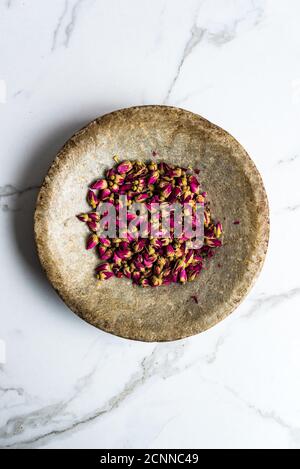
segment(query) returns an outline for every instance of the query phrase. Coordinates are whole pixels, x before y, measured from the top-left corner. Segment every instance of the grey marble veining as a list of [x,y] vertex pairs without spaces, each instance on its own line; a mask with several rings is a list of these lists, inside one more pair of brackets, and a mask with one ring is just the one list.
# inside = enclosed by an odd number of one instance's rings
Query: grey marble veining
[[176,71],[163,102],[167,105],[178,80],[185,62],[192,53],[202,42],[206,42],[215,46],[220,47],[235,39],[238,33],[238,29],[241,23],[250,20],[250,27],[256,27],[262,20],[264,16],[264,11],[265,1],[248,1],[249,7],[242,15],[232,19],[227,23],[206,27],[205,25],[201,25],[201,8],[207,3],[205,1],[199,1],[199,4],[194,15],[193,24],[191,28],[189,37],[186,43]]
[[[175,365],[184,352],[184,344],[177,345],[173,345],[171,351],[163,345],[157,345],[153,350],[151,354],[143,359],[139,365],[138,371],[133,374],[120,392],[113,396],[99,408],[88,414],[80,417],[73,416],[71,423],[65,422],[68,411],[68,407],[73,400],[78,398],[79,393],[88,386],[94,375],[96,370],[92,370],[88,375],[80,378],[74,387],[74,390],[70,396],[64,400],[56,403],[52,405],[43,407],[27,414],[18,414],[6,422],[5,426],[0,429],[0,448],[32,448],[38,443],[42,443],[63,433],[75,431],[112,411],[117,408],[140,387],[155,375],[160,375],[166,378],[172,376],[181,370]],[[37,428],[44,431],[33,438],[26,439],[26,434],[32,429]],[[47,431],[48,426],[56,417],[60,417],[62,422],[58,424],[58,428]],[[6,440],[10,441],[12,438],[18,441],[12,444],[5,444]],[[18,390],[19,395],[23,394],[24,390]],[[24,433],[25,439],[21,438]]]
[[26,187],[21,189],[19,189],[11,184],[7,184],[7,185],[0,187],[0,198],[5,198],[15,196],[21,196],[29,192],[39,190],[40,186],[39,185]]
[[[61,15],[59,18],[55,29],[53,35],[51,51],[54,52],[59,45],[61,45],[67,48],[73,35],[81,8],[91,2],[88,0],[65,0],[62,2],[63,6]],[[58,42],[61,41],[61,44]]]

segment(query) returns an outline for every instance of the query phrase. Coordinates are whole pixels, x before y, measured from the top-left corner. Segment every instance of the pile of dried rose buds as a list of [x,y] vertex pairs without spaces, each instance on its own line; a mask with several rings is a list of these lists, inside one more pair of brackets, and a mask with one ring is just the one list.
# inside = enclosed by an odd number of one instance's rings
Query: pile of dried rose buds
[[[79,220],[86,223],[90,233],[87,242],[87,250],[96,248],[101,263],[96,269],[96,276],[99,281],[107,280],[113,277],[131,279],[134,284],[144,287],[156,287],[173,283],[184,283],[195,280],[202,270],[204,260],[213,256],[216,248],[222,246],[222,226],[220,222],[215,223],[212,219],[206,192],[201,192],[200,184],[196,175],[199,171],[173,166],[164,163],[133,161],[125,161],[108,170],[105,177],[94,182],[89,189],[87,199],[92,211],[77,216]],[[192,208],[197,204],[202,204],[204,211],[204,244],[199,249],[191,248],[184,233],[179,239],[174,236],[174,223],[171,229],[169,237],[154,237],[150,235],[129,233],[125,237],[115,238],[105,237],[98,233],[102,216],[99,212],[99,208],[104,203],[112,204],[115,208],[117,215],[120,211],[120,202],[121,196],[126,196],[127,206],[137,203],[143,203],[150,208],[151,204],[170,204],[179,203],[183,206],[188,203]],[[128,213],[127,218],[129,222],[133,220],[135,215]],[[115,223],[119,224],[118,215]]]

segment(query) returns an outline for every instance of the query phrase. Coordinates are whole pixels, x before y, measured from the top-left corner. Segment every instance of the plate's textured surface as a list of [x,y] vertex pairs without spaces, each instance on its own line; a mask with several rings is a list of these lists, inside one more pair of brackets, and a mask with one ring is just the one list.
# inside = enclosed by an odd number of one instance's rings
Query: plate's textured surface
[[[242,146],[226,132],[197,115],[180,109],[161,106],[147,106],[121,110],[102,117],[94,121],[68,141],[55,160],[46,177],[38,199],[35,220],[35,233],[39,256],[50,281],[67,305],[78,315],[98,328],[123,337],[147,341],[161,341],[178,339],[196,334],[211,327],[230,314],[247,294],[261,269],[266,254],[269,235],[269,217],[267,197],[258,171]],[[77,213],[90,209],[85,201],[88,184],[107,168],[113,165],[112,155],[118,154],[120,158],[150,160],[153,149],[158,152],[158,161],[199,168],[202,186],[208,193],[213,215],[223,222],[225,235],[224,245],[207,265],[207,269],[196,282],[185,285],[145,289],[133,287],[130,281],[113,279],[97,287],[92,272],[98,261],[95,253],[85,251],[86,227],[75,218]],[[195,295],[199,298],[199,305],[191,297]],[[233,223],[239,219],[239,226]]]

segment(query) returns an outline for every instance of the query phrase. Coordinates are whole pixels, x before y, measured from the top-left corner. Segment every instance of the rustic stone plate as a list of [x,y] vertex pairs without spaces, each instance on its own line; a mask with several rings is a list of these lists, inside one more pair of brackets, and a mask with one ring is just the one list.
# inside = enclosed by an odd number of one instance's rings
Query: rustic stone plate
[[[38,251],[42,265],[52,285],[71,310],[91,324],[103,330],[122,337],[146,341],[166,341],[180,339],[206,330],[225,318],[235,309],[249,291],[262,268],[267,249],[269,234],[269,216],[267,199],[261,177],[251,159],[239,143],[225,131],[197,115],[177,108],[158,106],[147,106],[121,110],[95,120],[69,140],[57,156],[46,177],[38,198],[35,217],[35,232]],[[117,153],[120,158],[149,160],[153,150],[158,152],[158,159],[170,163],[186,166],[190,165],[201,170],[201,182],[209,197],[213,214],[223,222],[225,234],[224,247],[218,250],[216,257],[208,264],[208,268],[195,283],[148,289],[133,287],[130,281],[113,279],[97,287],[93,275],[97,260],[95,252],[85,251],[86,227],[75,218],[76,214],[88,210],[86,196],[88,184],[114,163],[112,157]],[[192,298],[195,294],[198,298],[199,305]],[[237,220],[241,221],[238,226],[233,223]]]

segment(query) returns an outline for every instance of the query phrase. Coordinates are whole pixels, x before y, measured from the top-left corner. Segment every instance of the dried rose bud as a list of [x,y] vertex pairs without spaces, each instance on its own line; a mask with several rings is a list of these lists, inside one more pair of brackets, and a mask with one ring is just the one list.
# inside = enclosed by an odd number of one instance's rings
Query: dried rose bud
[[130,259],[132,257],[132,253],[130,249],[128,247],[126,248],[116,250],[116,255],[123,260],[128,259]]
[[193,262],[194,258],[194,251],[192,250],[190,250],[186,256],[185,260],[186,266],[190,265]]
[[135,253],[141,252],[145,247],[146,243],[146,240],[145,239],[141,239],[139,240],[134,244],[133,248]]
[[175,198],[177,198],[181,196],[182,194],[182,189],[180,187],[176,187],[172,192],[172,196]]
[[150,205],[155,203],[159,203],[160,199],[158,195],[154,195],[156,196],[152,196],[148,201],[148,205],[149,203]]
[[174,166],[163,162],[162,165],[164,174],[168,175],[167,174],[171,171],[170,170],[174,169]]
[[204,223],[205,227],[208,227],[210,223],[211,219],[210,214],[206,209],[204,212]]
[[105,237],[101,237],[100,239],[99,237],[99,241],[102,246],[107,247],[107,248],[111,246],[111,241],[110,239]]
[[150,287],[150,281],[147,279],[145,278],[141,280],[140,283],[140,284],[143,288]]
[[116,266],[121,266],[122,264],[122,259],[118,256],[116,252],[115,252],[113,256],[113,261]]
[[130,249],[130,242],[129,244],[128,240],[122,238],[121,241],[121,243],[119,245],[119,249],[123,250],[126,249]]
[[169,268],[168,267],[164,268],[164,269],[161,275],[165,278],[170,277],[168,276],[172,275],[172,270],[170,266]]
[[172,240],[169,238],[164,238],[162,239],[161,240],[161,246],[165,247],[169,245],[170,245],[170,244]]
[[164,286],[168,286],[172,284],[173,282],[173,280],[171,276],[168,277],[163,280],[163,284]]
[[134,261],[134,265],[136,270],[137,271],[141,273],[145,273],[145,269],[146,271],[144,264],[139,262],[140,261]]
[[123,185],[125,181],[125,176],[118,174],[116,174],[114,181],[115,183],[119,185]]
[[120,194],[125,194],[129,192],[127,191],[130,191],[132,187],[132,183],[131,182],[127,183],[127,181],[125,184],[120,186]]
[[203,261],[203,259],[201,255],[196,253],[194,253],[193,258],[193,264],[195,263],[199,263]]
[[126,278],[130,279],[132,278],[132,274],[130,269],[127,265],[125,268],[124,266],[123,273],[124,274]]
[[127,221],[130,222],[137,219],[137,215],[134,213],[128,213],[127,216]]
[[148,199],[149,197],[150,196],[146,193],[142,194],[139,194],[136,198],[135,196],[135,201],[138,203],[142,203]]
[[107,189],[102,190],[99,194],[99,200],[103,201],[109,198],[111,194],[111,190],[107,188]]
[[98,278],[100,282],[108,280],[112,278],[113,276],[114,278],[114,273],[112,272],[106,271],[104,272],[99,272],[101,273],[97,274],[97,278]]
[[189,180],[191,192],[194,193],[199,193],[200,189],[200,184],[196,177],[195,176],[191,176]]
[[129,242],[133,242],[137,240],[138,238],[138,233],[128,232],[127,235],[127,239]]
[[100,190],[107,189],[108,185],[107,180],[105,179],[100,179],[96,181],[90,186],[91,189],[96,190]]
[[182,176],[182,169],[180,168],[174,168],[176,169],[172,169],[167,173],[169,177],[173,179],[174,178],[178,178]]
[[111,203],[110,204],[114,205],[115,201],[114,194],[113,194],[107,199],[107,203]]
[[164,178],[165,179],[163,179],[159,182],[158,186],[160,189],[164,189],[170,184],[169,181]]
[[139,264],[143,265],[144,259],[144,258],[142,254],[138,254],[135,259],[135,262],[139,263]]
[[136,283],[140,281],[141,277],[141,273],[137,271],[134,271],[132,274],[132,278]]
[[153,246],[149,246],[147,250],[149,255],[150,255],[150,256],[155,254],[156,252],[155,248]]
[[156,287],[161,286],[163,282],[162,278],[156,276],[152,276],[151,280],[151,285],[152,283],[153,287]]
[[155,185],[159,178],[159,172],[157,171],[155,171],[151,173],[149,178],[148,183],[150,185]]
[[167,261],[165,258],[161,257],[159,257],[154,267],[154,273],[158,276],[162,274],[165,276],[167,276],[170,274],[171,270],[171,269],[166,268],[167,262]]
[[91,221],[95,222],[99,222],[100,221],[100,217],[99,213],[95,212],[90,212],[88,215]]
[[88,237],[86,249],[88,250],[92,249],[98,245],[99,243],[99,239],[97,235],[93,234]]
[[104,246],[100,244],[99,243],[98,249],[98,253],[101,260],[102,258],[105,254],[107,250],[108,249]]
[[181,185],[185,188],[189,185],[188,184],[187,177],[186,176],[182,176],[184,177],[180,178],[180,180],[179,180]]
[[111,249],[107,249],[102,255],[100,258],[102,261],[107,261],[111,259],[113,255],[113,251]]
[[194,281],[200,273],[202,269],[202,266],[198,266],[200,267],[190,267],[187,269],[188,279],[189,282]]
[[133,166],[131,162],[129,161],[125,161],[118,165],[117,170],[120,175],[128,173],[132,168]]
[[148,164],[148,169],[151,171],[155,171],[159,168],[158,167],[157,163],[151,162]]
[[152,268],[152,267],[154,263],[157,259],[157,256],[155,255],[150,256],[146,254],[145,253],[144,260],[144,264],[146,268]]
[[77,218],[81,221],[86,223],[87,222],[90,220],[89,214],[85,213],[81,213],[83,214],[77,215]]
[[222,234],[223,230],[222,224],[219,222],[218,222],[215,227],[214,229],[214,233],[216,237],[216,238],[220,238]]
[[182,283],[186,283],[187,281],[187,273],[185,269],[182,269],[179,273],[179,282]]
[[161,256],[160,255],[157,261],[160,266],[165,267],[163,266],[169,265],[169,260]]
[[87,223],[88,227],[90,230],[91,231],[95,232],[99,231],[100,225],[98,222],[91,221]]
[[205,204],[205,198],[200,194],[199,193],[196,197],[195,201],[200,204],[203,205]]
[[116,174],[117,174],[115,169],[113,168],[109,170],[108,170],[106,174],[107,179],[112,180],[114,180],[116,176]]
[[106,262],[104,263],[103,263],[97,266],[95,270],[96,270],[97,273],[108,271],[110,272],[111,270],[111,264],[107,262]]
[[151,245],[156,249],[160,249],[164,246],[162,240],[163,242],[163,240],[156,238],[152,240],[151,241]]
[[92,190],[90,190],[88,191],[87,200],[88,202],[91,207],[95,210],[99,204],[99,200],[95,194]]
[[188,204],[192,199],[192,195],[190,190],[186,189],[183,192],[183,200],[185,204]]
[[222,245],[222,244],[221,240],[217,239],[214,239],[206,238],[206,242],[207,246],[214,247],[221,247]]
[[172,191],[173,187],[172,189],[172,184],[168,184],[161,193],[161,194],[166,200],[171,195]]
[[170,257],[174,257],[175,253],[175,250],[171,244],[169,244],[166,248],[166,256],[170,258]]
[[110,188],[111,192],[116,193],[118,193],[120,189],[118,185],[119,184],[114,183]]
[[132,171],[131,172],[131,178],[139,178],[145,176],[148,172],[148,168],[145,166],[143,165]]
[[177,259],[175,266],[174,265],[173,272],[175,273],[179,273],[179,271],[183,269],[185,266],[185,260],[183,259],[179,259],[178,261]]

